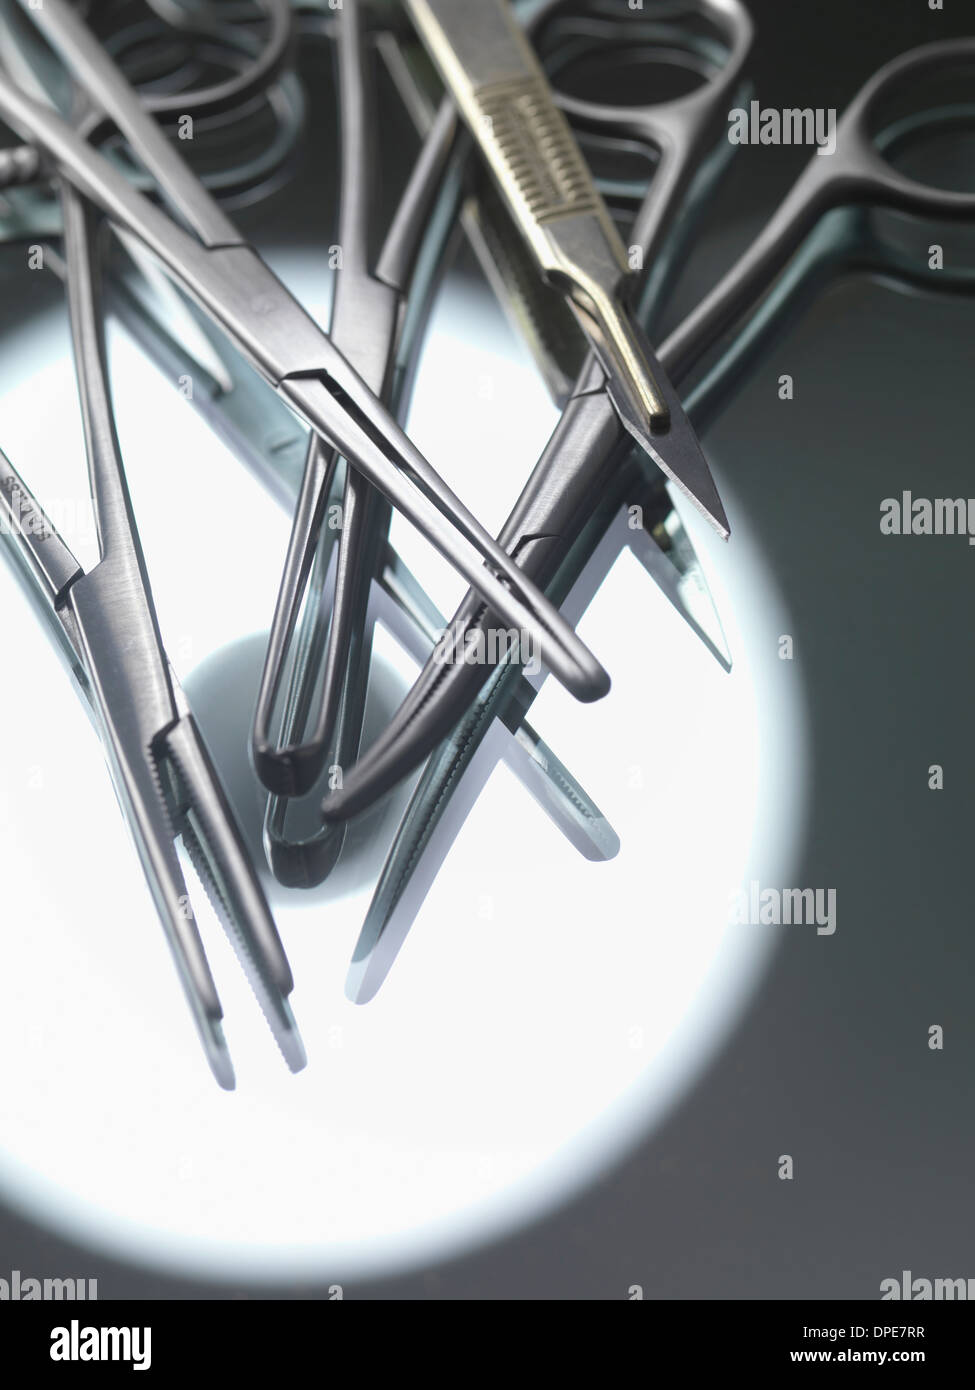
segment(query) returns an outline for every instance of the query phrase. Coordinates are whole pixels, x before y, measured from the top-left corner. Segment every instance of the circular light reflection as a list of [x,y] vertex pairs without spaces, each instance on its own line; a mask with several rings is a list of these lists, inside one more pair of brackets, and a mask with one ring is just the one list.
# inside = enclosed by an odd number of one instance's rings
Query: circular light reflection
[[[120,819],[98,744],[79,702],[5,565],[0,570],[7,654],[0,775],[6,967],[0,980],[0,1179],[7,1201],[79,1240],[137,1262],[239,1282],[352,1279],[441,1257],[499,1235],[569,1197],[647,1131],[690,1086],[746,1005],[780,929],[728,925],[728,900],[742,882],[786,882],[805,792],[803,711],[782,697],[776,636],[787,629],[770,579],[723,479],[734,542],[725,548],[683,507],[724,623],[735,667],[726,675],[631,557],[623,554],[581,622],[580,632],[614,676],[609,698],[584,708],[549,680],[530,716],[535,728],[595,798],[623,841],[615,861],[590,864],[568,845],[503,764],[496,769],[459,834],[385,986],[365,1008],[344,999],[343,980],[370,894],[362,881],[305,895],[269,889],[298,984],[292,1000],[311,1062],[299,1077],[287,1074],[218,928],[205,922],[239,1089],[221,1094],[202,1062],[153,908]],[[166,644],[188,689],[213,716],[213,684],[268,623],[286,543],[288,522],[149,363],[117,343],[114,359],[119,428]],[[554,413],[493,311],[460,285],[449,288],[425,360],[410,429],[419,445],[486,523],[497,528],[551,427]],[[48,324],[47,366],[17,375],[9,339],[0,358],[6,450],[60,521],[88,516],[78,413],[60,332]],[[397,520],[395,539],[446,611],[462,586]],[[230,781],[241,782],[254,662],[224,692],[221,722],[242,733]],[[80,519],[67,538],[90,564],[95,551]],[[387,636],[379,656],[393,670],[410,668]]]

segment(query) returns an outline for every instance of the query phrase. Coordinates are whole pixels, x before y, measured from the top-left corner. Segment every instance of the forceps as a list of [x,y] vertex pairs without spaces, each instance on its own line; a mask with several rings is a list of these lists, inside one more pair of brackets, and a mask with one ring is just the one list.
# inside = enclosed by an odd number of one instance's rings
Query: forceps
[[[914,261],[900,244],[888,249],[873,226],[841,205],[839,224],[826,216],[780,276],[776,259],[747,252],[719,285],[660,348],[661,358],[678,383],[723,338],[722,329],[736,320],[736,335],[704,379],[685,397],[694,421],[710,416],[812,278],[819,284],[824,272],[865,268],[913,286],[936,287],[937,276],[923,273],[927,252]],[[511,675],[500,667],[446,742],[431,756],[415,789],[382,872],[348,972],[347,994],[359,1003],[371,998],[384,980],[451,840],[491,769],[493,720],[503,708]],[[883,68],[856,96],[839,127],[837,153],[844,150],[845,160],[833,176],[816,156],[783,205],[792,211],[787,219],[777,212],[758,245],[800,241],[811,217],[854,192],[913,215],[975,219],[975,195],[946,192],[905,178],[874,153],[870,140],[889,153],[896,143],[890,130],[872,129],[870,122],[901,89],[913,95],[918,79],[927,73],[943,81],[953,68],[971,70],[975,63],[975,40],[962,40],[915,50]],[[628,536],[621,517],[604,535],[584,570],[569,555],[549,589],[558,600],[574,585],[565,607],[576,618]],[[554,454],[571,439],[599,441],[611,421],[606,401],[590,392],[584,375],[550,443]],[[968,101],[897,123],[897,136],[932,125],[972,125],[975,102]],[[975,274],[955,271],[952,283],[972,292]],[[824,199],[809,209],[809,192]]]
[[[397,558],[391,562],[387,538],[389,507],[359,475],[327,456],[313,436],[259,692],[252,744],[254,764],[271,793],[265,819],[265,845],[273,871],[284,883],[306,885],[321,881],[336,863],[344,836],[344,825],[328,826],[303,840],[288,838],[285,797],[304,794],[328,765],[342,768],[357,755],[365,706],[372,633],[379,599],[384,622],[421,664],[444,621]],[[368,264],[371,205],[376,192],[374,106],[370,98],[360,8],[356,0],[346,0],[338,20],[339,87],[342,142],[339,242],[344,260],[336,279],[331,335],[375,392],[403,408],[462,189],[462,161],[452,156],[457,121],[446,103],[433,124],[374,266]],[[531,728],[514,722],[506,754],[517,774],[582,851],[596,857],[615,852],[618,842],[589,797]],[[271,742],[273,707],[284,677],[286,652],[298,629],[283,725],[284,745]],[[342,519],[338,542],[324,522],[338,506]],[[332,595],[331,621],[325,634],[323,599]],[[324,676],[316,698],[314,680],[324,663]]]
[[[379,557],[388,529],[390,510],[382,495],[312,434],[261,680],[252,735],[252,758],[260,780],[275,796],[302,796],[312,788],[330,755],[339,767],[356,758],[372,647],[365,616]],[[329,337],[376,395],[395,404],[404,384],[405,362],[401,349],[411,281],[414,289],[414,317],[430,299],[430,287],[416,286],[415,267],[431,214],[444,226],[443,214],[434,208],[452,146],[454,123],[448,110],[426,143],[411,176],[374,267],[370,263],[370,220],[378,189],[373,173],[376,151],[361,17],[357,0],[347,0],[338,16],[341,165],[339,241],[343,260],[335,282]],[[317,710],[307,735],[300,733],[310,722],[311,685],[319,664],[321,639],[313,622],[300,639],[282,745],[274,742],[271,726],[304,596],[309,614],[319,612],[328,562],[334,559],[332,612]],[[341,467],[345,483],[337,492],[341,519],[340,538],[333,558],[326,527],[336,473]]]
[[[630,437],[619,425],[601,367],[590,353],[573,394],[591,395],[602,404],[584,420],[577,413],[560,422],[499,537],[501,544],[541,586],[547,587],[572,549],[584,565],[586,557],[577,543],[596,517],[604,516],[600,501],[615,495],[618,480],[641,494],[647,530],[673,561],[669,564],[635,533],[630,542],[645,566],[688,617],[688,601],[672,591],[689,571],[692,553],[656,468],[650,481],[633,484],[631,478],[645,475],[628,446]],[[661,153],[656,174],[639,209],[631,238],[641,247],[650,293],[643,296],[644,312],[663,301],[671,283],[667,274],[653,272],[661,263],[672,273],[675,260],[671,239],[685,238],[692,224],[685,214],[714,180],[715,170],[703,157],[727,113],[729,99],[740,83],[753,32],[749,16],[738,0],[698,0],[692,9],[708,18],[722,41],[724,62],[696,59],[705,83],[687,95],[649,108],[617,110],[616,121],[630,137],[636,133]],[[343,770],[343,785],[326,797],[321,811],[327,822],[348,819],[364,810],[420,764],[473,704],[486,678],[484,668],[465,662],[462,655],[470,632],[499,626],[499,616],[470,593],[447,628],[449,642],[434,652],[390,724],[353,767]],[[673,31],[667,30],[670,47],[659,50],[657,29],[627,18],[623,24],[628,41],[638,45],[642,33],[649,56],[667,58],[679,50],[683,64],[693,61],[693,49],[675,50]],[[587,128],[611,129],[610,108],[574,101],[573,112]],[[698,630],[718,657],[728,665],[720,637],[716,643],[699,626]],[[718,156],[722,163],[729,147],[726,141]],[[549,5],[542,18],[557,8]]]
[[212,1072],[222,1088],[234,1087],[234,1073],[221,1026],[222,1011],[175,848],[180,838],[230,938],[289,1067],[295,1072],[305,1066],[304,1052],[287,999],[294,985],[288,962],[225,793],[163,647],[117,439],[107,379],[89,210],[67,183],[61,193],[69,307],[75,365],[101,560],[86,574],[13,466],[0,454],[0,528],[88,704],[104,746],[116,793],[139,856]]
[[[204,320],[199,323],[205,350],[200,356],[189,352],[185,332],[176,340],[153,314],[153,308],[121,284],[112,285],[111,306],[124,325],[173,380],[189,373],[194,381],[193,406],[286,510],[293,512],[306,452],[306,435],[278,396],[268,390]],[[618,851],[620,841],[592,799],[529,725],[521,720],[513,700],[501,755],[523,786],[576,848],[589,859],[610,858]],[[420,665],[446,621],[385,537],[367,615],[367,632],[380,621]],[[288,833],[285,822],[288,799],[271,795],[266,811],[264,837],[267,857],[277,880],[291,887],[310,887],[322,881],[335,865],[343,844],[345,825],[325,826],[318,833],[299,839]],[[308,608],[302,618],[297,639],[299,646],[318,648],[322,638],[321,623],[315,619],[330,572],[330,549],[326,543],[316,557]],[[311,685],[299,678],[289,692],[288,716],[296,729],[303,727]],[[336,469],[325,510],[342,504],[342,477]],[[347,726],[344,701],[339,713],[340,725],[357,739],[359,725],[352,719]],[[296,664],[296,672],[318,668],[314,651]]]
[[464,0],[406,0],[407,8],[493,175],[503,198],[546,279],[565,295],[606,375],[607,390],[626,429],[724,537],[728,535],[727,519],[701,448],[680,402],[624,298],[629,269],[626,251],[563,113],[554,102],[544,70],[505,0],[480,0],[474,8]]
[[[195,306],[185,303],[159,273],[147,281],[145,258],[136,259],[137,275],[117,255],[114,273],[106,286],[106,306],[171,380],[193,379],[192,405],[288,511],[294,513],[306,452],[306,434],[280,397],[261,381]],[[503,753],[513,772],[563,833],[589,858],[609,857],[618,850],[618,840],[591,799],[534,731],[514,720]],[[383,535],[369,541],[372,546],[381,540],[382,558],[372,584],[369,622],[381,621],[420,665],[445,622]],[[310,886],[321,881],[335,864],[344,838],[344,826],[328,826],[302,839],[287,833],[285,798],[270,796],[265,817],[265,849],[275,877],[291,886]],[[394,377],[407,378],[421,338],[425,307],[435,287],[431,267],[442,266],[461,180],[455,168],[424,232],[416,280],[426,290],[411,296]],[[315,561],[312,588],[297,642],[303,658],[297,665],[287,714],[302,728],[311,684],[301,677],[318,669],[313,652],[321,641],[321,624],[317,621],[334,532],[326,530]],[[30,241],[61,230],[47,206],[35,198],[27,208],[7,209],[0,219],[0,235]],[[365,687],[350,681],[340,708],[338,741],[358,738]],[[267,158],[258,158],[239,168],[221,165],[220,181],[238,187],[266,178]],[[368,141],[356,138],[348,175],[362,196],[369,183],[370,165],[363,157]],[[182,94],[180,108],[198,113],[211,105],[212,88]],[[19,162],[11,172],[21,179],[40,176],[35,155]],[[325,513],[342,501],[342,470],[335,469]],[[285,135],[294,128],[293,102],[277,107]],[[61,258],[47,246],[44,264],[64,278]],[[437,173],[437,160],[427,159],[430,170],[419,182]],[[114,250],[138,251],[138,245],[116,243]],[[353,80],[343,85],[354,94],[362,88]],[[368,676],[367,662],[361,662],[361,675]],[[272,151],[283,142],[275,136]]]
[[66,178],[153,253],[176,280],[230,336],[240,351],[311,427],[369,478],[512,624],[533,634],[549,667],[580,700],[598,699],[609,687],[605,671],[545,597],[531,585],[420,454],[331,341],[243,239],[142,106],[127,81],[63,0],[46,0],[42,8],[27,13],[52,43],[95,107],[109,115],[194,234],[185,231],[133,187],[123,174],[85,141],[55,111],[32,99],[0,73],[0,114],[27,142],[39,145]]

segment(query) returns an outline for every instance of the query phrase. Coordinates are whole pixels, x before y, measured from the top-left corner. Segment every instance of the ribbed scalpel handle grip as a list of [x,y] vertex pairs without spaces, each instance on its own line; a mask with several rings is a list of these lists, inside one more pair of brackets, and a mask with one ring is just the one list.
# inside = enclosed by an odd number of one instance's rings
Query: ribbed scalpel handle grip
[[505,0],[406,0],[414,22],[501,188],[518,223],[545,269],[557,269],[544,228],[569,217],[588,216],[598,219],[612,247],[620,275],[627,269],[623,248],[566,119],[554,101],[545,74]]
[[537,58],[505,0],[405,0],[417,28],[490,167],[515,221],[548,281],[569,298],[609,378],[617,383],[627,427],[634,426],[638,438],[669,428],[669,411],[634,323],[619,293],[628,270],[627,257],[620,237]]

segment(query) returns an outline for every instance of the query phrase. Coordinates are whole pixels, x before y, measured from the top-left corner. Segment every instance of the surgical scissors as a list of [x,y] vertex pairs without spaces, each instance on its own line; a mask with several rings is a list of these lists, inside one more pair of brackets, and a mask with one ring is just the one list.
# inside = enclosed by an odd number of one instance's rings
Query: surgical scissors
[[[904,177],[887,163],[896,143],[889,129],[870,127],[899,93],[912,93],[919,78],[975,67],[975,40],[958,40],[914,50],[893,61],[870,79],[851,104],[837,130],[837,154],[845,156],[834,172],[815,157],[757,243],[761,253],[747,252],[717,286],[660,347],[661,358],[679,385],[735,323],[737,331],[710,372],[685,398],[695,421],[715,413],[731,381],[737,380],[811,280],[819,284],[824,273],[866,269],[928,290],[942,286],[900,247],[890,251],[864,216],[867,199],[919,217],[975,218],[975,195],[941,190]],[[348,972],[347,994],[359,1003],[371,998],[384,980],[455,832],[490,770],[492,719],[503,709],[512,676],[499,667],[466,715],[458,698],[459,724],[429,760],[413,793],[383,869]],[[613,537],[614,499],[608,499],[603,517],[592,521],[597,540],[568,553],[548,589],[577,618],[620,547],[630,540],[625,520],[618,518]],[[569,445],[601,452],[613,446],[609,405],[584,375],[545,452],[553,460]],[[949,106],[896,125],[900,137],[912,127],[972,125],[975,101]],[[972,292],[975,274],[954,274],[954,284]],[[800,253],[783,268],[780,258],[786,246]],[[810,236],[811,223],[833,208]]]
[[92,103],[111,117],[195,235],[183,229],[133,187],[126,177],[73,130],[66,120],[0,74],[0,114],[26,141],[39,145],[62,173],[111,218],[140,240],[234,340],[240,351],[318,434],[351,460],[511,622],[533,634],[551,669],[580,699],[595,699],[609,689],[606,673],[545,597],[531,585],[414,447],[343,356],[240,235],[145,110],[122,74],[63,0],[47,0],[43,8],[29,15],[56,48]]
[[233,1088],[234,1073],[221,1026],[222,1011],[174,844],[180,838],[205,885],[291,1070],[300,1070],[306,1059],[287,999],[294,985],[288,962],[225,793],[163,647],[117,439],[106,371],[90,209],[67,183],[61,190],[69,309],[75,365],[101,559],[85,573],[19,474],[0,454],[0,506],[5,522],[3,532],[33,589],[91,711],[103,743],[118,799],[138,852],[212,1071],[222,1088]]

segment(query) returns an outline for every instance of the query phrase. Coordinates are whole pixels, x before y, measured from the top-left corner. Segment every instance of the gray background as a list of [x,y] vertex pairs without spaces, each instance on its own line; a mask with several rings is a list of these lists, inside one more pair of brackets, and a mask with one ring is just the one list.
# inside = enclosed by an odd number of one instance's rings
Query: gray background
[[[971,300],[918,300],[859,280],[834,285],[775,343],[705,439],[721,476],[732,477],[797,627],[797,659],[785,678],[803,682],[811,713],[813,780],[807,842],[793,882],[836,886],[839,924],[834,938],[787,932],[746,1018],[685,1100],[645,1142],[567,1207],[499,1243],[445,1265],[345,1289],[345,1297],[450,1298],[623,1298],[640,1283],[647,1298],[878,1298],[880,1280],[906,1269],[931,1277],[975,1277],[971,1180],[975,1147],[970,1078],[975,1065],[970,790],[975,783],[971,693],[975,680],[971,619],[975,555],[962,538],[882,538],[878,502],[906,488],[928,497],[968,496],[970,486],[975,310]],[[885,60],[917,43],[975,31],[972,0],[947,0],[946,13],[930,13],[925,1],[751,0],[759,36],[750,68],[763,106],[844,106],[865,78]],[[675,312],[693,303],[761,225],[808,156],[804,150],[746,148],[739,153],[682,283]],[[0,1212],[0,1268],[75,1270],[99,1279],[99,1297],[224,1297],[241,1291],[164,1277],[78,1247],[6,1210]],[[776,379],[793,373],[799,393],[788,408],[776,400]],[[945,766],[945,790],[927,790],[927,768],[937,761]],[[795,1181],[777,1179],[777,1155],[794,1155]],[[929,1051],[926,1030],[934,1023],[945,1028],[944,1051]],[[312,1286],[267,1295],[320,1296]]]

